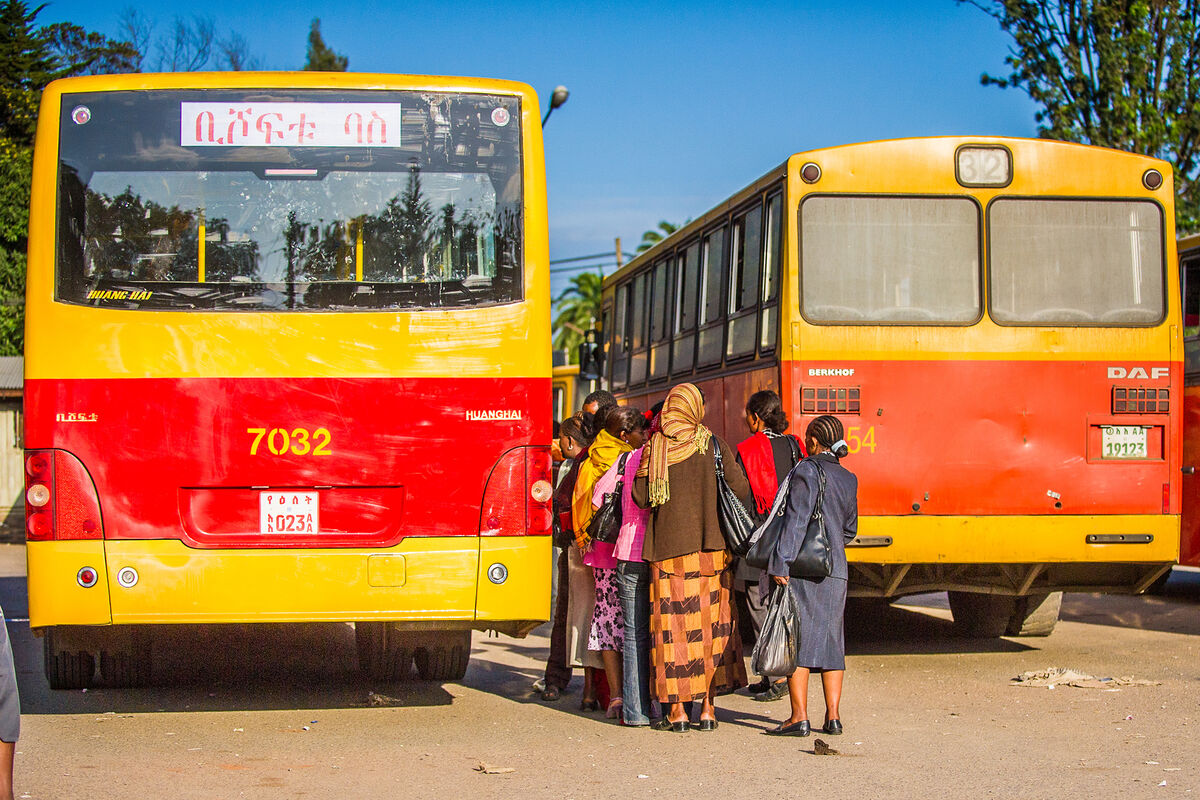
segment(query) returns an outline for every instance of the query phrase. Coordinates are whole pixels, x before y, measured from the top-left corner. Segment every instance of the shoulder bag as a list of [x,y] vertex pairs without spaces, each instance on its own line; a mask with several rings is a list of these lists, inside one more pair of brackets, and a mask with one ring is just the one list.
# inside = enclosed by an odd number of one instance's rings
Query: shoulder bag
[[[818,473],[818,495],[806,527],[805,533],[798,556],[789,566],[789,576],[797,578],[824,578],[832,573],[832,553],[828,535],[825,530],[822,504],[825,485],[825,472],[816,460],[806,459],[811,461]],[[746,564],[756,569],[767,569],[772,555],[788,521],[786,510],[792,472],[781,485],[768,518],[752,535],[750,547],[745,557]]]
[[615,543],[618,537],[622,522],[622,491],[625,466],[628,459],[629,453],[622,453],[618,461],[617,472],[617,481],[612,492],[604,494],[600,507],[594,513],[588,525],[587,534],[592,540],[609,544]]
[[717,501],[718,521],[729,552],[736,556],[743,556],[750,545],[750,538],[755,529],[754,520],[734,491],[729,486],[724,475],[720,444],[714,440],[714,455],[717,491]]

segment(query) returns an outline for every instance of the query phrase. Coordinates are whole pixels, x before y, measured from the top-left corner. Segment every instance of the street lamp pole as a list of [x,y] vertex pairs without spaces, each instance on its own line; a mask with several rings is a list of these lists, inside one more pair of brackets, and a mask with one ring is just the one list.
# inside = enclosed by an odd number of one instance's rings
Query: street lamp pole
[[553,90],[550,101],[549,107],[542,121],[542,127],[544,128],[553,110],[561,106],[567,101],[569,94],[567,87],[560,85]]

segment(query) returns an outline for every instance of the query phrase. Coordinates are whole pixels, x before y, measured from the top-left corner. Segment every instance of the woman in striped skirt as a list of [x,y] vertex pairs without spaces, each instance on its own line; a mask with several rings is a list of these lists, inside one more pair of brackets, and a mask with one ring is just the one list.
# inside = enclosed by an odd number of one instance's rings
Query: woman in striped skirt
[[683,732],[692,728],[683,703],[700,701],[698,731],[712,731],[717,727],[713,697],[747,685],[741,645],[732,608],[732,572],[718,520],[714,452],[719,447],[728,484],[739,497],[748,498],[750,491],[744,472],[737,464],[735,451],[703,425],[704,409],[703,394],[692,384],[681,384],[668,393],[661,415],[661,430],[651,435],[633,485],[633,501],[652,512],[644,537],[642,556],[650,562],[651,640],[654,691],[659,701],[667,706],[666,716],[655,725],[656,729]]

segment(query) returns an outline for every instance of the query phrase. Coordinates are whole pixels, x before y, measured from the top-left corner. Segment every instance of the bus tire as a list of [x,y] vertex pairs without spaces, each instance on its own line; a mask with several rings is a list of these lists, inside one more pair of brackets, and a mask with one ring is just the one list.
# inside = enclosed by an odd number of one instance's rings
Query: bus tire
[[72,652],[61,649],[58,637],[54,628],[48,628],[43,638],[44,672],[50,688],[54,690],[65,690],[89,688],[93,685],[96,664],[95,659],[89,651],[83,650]]
[[99,669],[101,679],[104,685],[112,687],[134,687],[150,685],[152,670],[151,643],[147,632],[139,628],[127,631],[120,631],[113,642],[108,643],[99,653]]
[[375,621],[365,622],[360,621],[355,623],[356,645],[360,670],[372,679],[391,682],[407,680],[410,676],[413,658],[413,652],[408,639],[388,623]]
[[471,645],[471,631],[449,631],[438,634],[430,641],[416,650],[415,661],[420,679],[428,681],[458,681],[464,677],[469,664]]
[[947,593],[955,629],[960,635],[978,638],[994,638],[1005,635],[1011,618],[1015,612],[1015,605],[1017,598],[1009,596],[953,591]]
[[1049,636],[1053,631],[1059,618],[1063,592],[1060,591],[1017,598],[1015,609],[1006,629],[1006,636]]

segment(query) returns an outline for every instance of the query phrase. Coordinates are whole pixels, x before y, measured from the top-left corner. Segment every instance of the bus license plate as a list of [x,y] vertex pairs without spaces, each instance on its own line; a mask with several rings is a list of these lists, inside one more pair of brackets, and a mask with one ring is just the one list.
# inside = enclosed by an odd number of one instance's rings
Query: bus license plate
[[276,491],[260,492],[260,532],[265,535],[292,534],[319,534],[319,496],[318,492]]
[[1101,457],[1105,459],[1143,459],[1147,457],[1147,428],[1140,426],[1115,426],[1107,425],[1102,427],[1102,450]]

